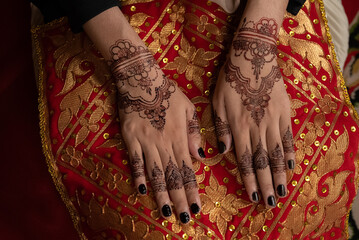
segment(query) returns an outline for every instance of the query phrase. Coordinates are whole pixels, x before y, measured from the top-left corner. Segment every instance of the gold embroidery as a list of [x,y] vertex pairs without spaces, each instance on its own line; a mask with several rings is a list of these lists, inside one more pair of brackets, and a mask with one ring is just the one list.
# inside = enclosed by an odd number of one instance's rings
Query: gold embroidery
[[151,36],[152,36],[153,40],[149,45],[148,48],[151,53],[154,54],[157,52],[161,45],[166,45],[169,43],[169,39],[168,38],[171,34],[171,33],[175,26],[175,23],[173,22],[169,22],[164,26],[162,27],[160,32],[154,31]]
[[144,23],[150,16],[144,13],[136,13],[129,17],[128,15],[124,15],[127,20],[129,23],[133,28],[136,33],[144,32],[143,30],[139,28],[140,26],[144,24]]
[[110,148],[115,147],[119,150],[121,150],[125,149],[125,144],[120,134],[118,133],[116,134],[115,134],[114,138],[111,138],[107,140],[102,144],[99,146],[97,147],[100,148]]
[[180,56],[175,57],[174,61],[166,64],[164,68],[166,70],[177,70],[178,73],[181,74],[185,73],[186,80],[192,81],[192,79],[201,92],[203,92],[203,82],[202,77],[205,72],[204,67],[207,67],[209,65],[209,61],[213,59],[219,55],[219,52],[206,51],[202,48],[197,49],[189,44],[188,40],[182,35],[180,44],[181,48],[178,52]]
[[238,209],[247,207],[253,204],[242,199],[238,199],[234,194],[227,194],[227,188],[224,186],[219,184],[216,178],[211,174],[209,180],[209,185],[205,187],[206,194],[201,193],[200,197],[203,204],[202,207],[202,213],[206,215],[209,214],[209,219],[212,223],[216,223],[217,227],[223,237],[224,236],[227,228],[227,222],[232,220],[232,216],[238,214]]
[[337,108],[337,104],[336,103],[332,101],[331,97],[329,95],[325,95],[324,98],[320,99],[318,102],[318,104],[321,110],[326,114],[332,113],[331,112],[331,111],[336,109]]

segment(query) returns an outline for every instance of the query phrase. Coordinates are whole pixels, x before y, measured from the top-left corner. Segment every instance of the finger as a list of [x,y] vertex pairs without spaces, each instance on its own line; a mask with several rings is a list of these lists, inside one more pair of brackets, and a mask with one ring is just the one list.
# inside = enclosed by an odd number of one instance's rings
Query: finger
[[[253,162],[257,177],[257,178],[266,206],[272,208],[276,206],[275,193],[274,195],[273,183],[270,169],[269,164],[269,160],[268,153],[266,147],[267,145],[264,138],[259,137],[258,131],[257,133],[251,133],[252,145],[253,150],[254,148],[253,158]],[[260,135],[265,136],[265,133]]]
[[277,196],[280,197],[284,197],[287,195],[286,180],[286,166],[283,153],[281,141],[280,136],[279,128],[271,127],[272,128],[268,128],[267,141],[268,145],[267,148],[269,149],[270,167],[272,175]]
[[146,182],[145,174],[144,161],[142,152],[140,144],[136,141],[131,143],[128,148],[130,163],[131,172],[133,177],[135,187],[140,194],[143,195],[147,193],[147,189]]
[[168,194],[167,189],[164,172],[163,169],[162,164],[160,161],[160,157],[156,147],[147,147],[147,148],[142,145],[145,154],[146,162],[146,166],[151,185],[154,193],[157,204],[163,217],[170,217],[172,214],[172,210],[170,206],[170,199]]
[[223,154],[228,152],[231,146],[232,142],[232,136],[230,127],[228,123],[227,115],[225,110],[224,99],[223,100],[217,99],[217,101],[214,100],[213,104],[214,112],[214,117],[216,133],[218,141],[218,148],[219,152]]
[[259,202],[259,197],[258,188],[252,156],[252,150],[249,131],[241,132],[237,131],[233,133],[234,143],[238,162],[238,166],[244,185],[250,199],[255,203]]
[[295,154],[293,141],[293,137],[291,125],[289,121],[286,121],[286,123],[280,125],[285,127],[280,131],[281,133],[282,143],[284,154],[284,159],[288,170],[294,170],[295,166]]
[[183,185],[183,181],[181,173],[174,158],[172,153],[170,157],[169,155],[167,163],[165,163],[165,177],[168,191],[175,208],[178,217],[183,224],[187,224],[190,220],[190,216],[189,209],[187,202],[186,196]]
[[192,156],[198,160],[200,160],[204,158],[206,158],[203,148],[201,146],[201,141],[200,126],[198,117],[195,109],[191,107],[186,113],[187,117],[188,145],[189,150]]
[[198,191],[198,187],[195,174],[193,168],[192,161],[188,153],[188,149],[186,148],[186,144],[174,144],[173,147],[174,155],[178,161],[178,165],[180,168],[184,188],[188,204],[190,207],[192,214],[198,214],[201,208],[201,203]]

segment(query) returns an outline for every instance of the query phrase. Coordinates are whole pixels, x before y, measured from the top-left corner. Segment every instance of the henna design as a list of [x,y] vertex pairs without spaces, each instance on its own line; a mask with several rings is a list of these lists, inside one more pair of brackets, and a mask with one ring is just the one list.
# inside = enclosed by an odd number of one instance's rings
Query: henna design
[[275,148],[271,153],[270,163],[271,169],[273,173],[281,173],[285,172],[286,168],[286,166],[284,160],[284,159],[281,148],[280,147],[278,143]]
[[183,165],[181,171],[182,178],[183,180],[183,184],[186,191],[189,190],[193,189],[198,188],[195,174],[192,168],[185,164],[185,161],[183,161]]
[[278,66],[274,65],[264,73],[262,71],[265,64],[270,63],[276,59],[276,40],[278,32],[278,26],[274,19],[263,18],[256,23],[252,21],[246,22],[246,18],[237,33],[236,38],[233,42],[233,48],[235,52],[234,56],[250,62],[255,75],[256,83],[251,82],[251,76],[245,76],[243,73],[241,68],[233,64],[231,60],[227,61],[225,66],[226,80],[235,91],[241,95],[242,102],[246,109],[251,112],[251,116],[255,121],[258,127],[265,114],[265,109],[268,105],[270,99],[270,94],[275,83],[281,79],[281,73]]
[[152,175],[151,179],[150,179],[153,190],[156,193],[160,192],[164,192],[167,191],[166,184],[162,170],[157,166],[156,162],[154,162],[154,167],[152,170]]
[[266,150],[264,149],[262,144],[261,139],[260,139],[258,144],[256,148],[256,150],[253,156],[254,166],[254,167],[256,170],[260,169],[262,170],[266,168],[269,164],[268,154]]
[[200,132],[200,127],[197,114],[195,110],[192,118],[192,119],[188,121],[188,134],[199,134]]
[[138,178],[144,176],[145,176],[144,166],[144,162],[137,153],[135,150],[135,153],[132,158],[130,162],[131,164],[131,168],[132,174],[134,178]]
[[277,48],[276,46],[276,42],[278,26],[274,19],[261,18],[256,24],[252,21],[246,22],[246,19],[244,19],[242,27],[238,30],[236,38],[233,42],[233,47],[235,51],[235,56],[239,56],[243,55],[246,60],[251,62],[254,72],[257,81],[265,63],[272,62],[276,55]]
[[183,186],[183,182],[181,173],[178,167],[175,165],[170,156],[169,162],[166,168],[165,172],[165,176],[168,189],[169,190],[174,190],[181,189]]
[[293,136],[289,126],[288,127],[288,128],[283,137],[282,142],[284,150],[284,153],[293,153],[295,152],[294,149]]
[[246,149],[242,156],[240,158],[239,165],[240,171],[242,175],[243,176],[248,176],[255,173],[253,163],[252,156],[250,152],[249,151],[248,147],[246,145]]
[[[114,45],[110,47],[110,53],[113,60],[109,62],[113,75],[116,80],[119,93],[119,107],[124,110],[126,114],[133,112],[138,112],[140,117],[145,119],[149,119],[153,127],[154,127],[158,130],[163,130],[165,123],[166,110],[169,108],[169,99],[172,93],[174,93],[176,88],[174,83],[168,80],[165,75],[158,73],[161,71],[154,58],[148,50],[141,46],[135,46],[128,40],[118,40]],[[141,93],[145,91],[145,95]]]
[[227,121],[222,121],[222,120],[215,112],[215,129],[217,137],[223,137],[223,136],[231,134],[231,130],[229,125]]

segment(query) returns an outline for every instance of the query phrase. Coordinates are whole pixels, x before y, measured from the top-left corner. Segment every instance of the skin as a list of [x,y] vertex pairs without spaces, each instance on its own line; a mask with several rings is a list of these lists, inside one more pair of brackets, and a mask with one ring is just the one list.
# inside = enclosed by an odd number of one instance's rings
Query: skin
[[[276,197],[285,197],[287,193],[286,182],[286,169],[293,170],[295,155],[293,148],[290,114],[290,102],[285,89],[283,79],[280,73],[276,59],[276,41],[288,1],[284,0],[250,0],[247,4],[240,23],[235,34],[226,62],[220,71],[213,99],[213,106],[215,114],[218,141],[225,145],[224,153],[228,152],[232,144],[235,149],[239,167],[244,183],[247,192],[253,202],[258,202],[254,195],[260,192],[267,207],[272,208],[276,205]],[[224,131],[226,124],[229,126],[229,130]]]
[[[160,211],[166,205],[170,207],[172,201],[175,207],[177,216],[181,219],[186,218],[183,224],[190,220],[190,206],[197,203],[199,210],[201,205],[192,165],[191,155],[198,160],[202,159],[198,151],[201,145],[201,137],[199,131],[199,126],[194,106],[190,101],[179,89],[174,82],[165,76],[143,42],[128,23],[119,8],[115,7],[103,12],[85,23],[83,28],[107,61],[112,71],[117,86],[119,98],[119,115],[122,134],[128,150],[135,186],[140,194],[148,194],[145,174],[148,175]],[[146,188],[146,192],[139,190],[143,184]],[[164,218],[166,213],[161,212]],[[188,173],[185,177],[183,173]]]

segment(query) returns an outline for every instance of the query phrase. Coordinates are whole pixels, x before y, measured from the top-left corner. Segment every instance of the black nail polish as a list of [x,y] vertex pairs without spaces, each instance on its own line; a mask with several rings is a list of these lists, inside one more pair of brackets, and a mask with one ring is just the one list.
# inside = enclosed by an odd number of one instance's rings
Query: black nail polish
[[252,195],[252,199],[254,202],[258,202],[259,200],[259,196],[257,192],[253,192]]
[[274,196],[269,196],[267,200],[268,201],[268,205],[270,206],[275,207],[276,203]]
[[201,158],[206,158],[203,148],[199,148],[198,150],[198,154],[199,154]]
[[166,206],[165,204],[162,208],[162,212],[165,217],[169,217],[173,214],[172,213],[170,206],[166,204]]
[[200,209],[198,205],[195,203],[193,203],[190,207],[193,214],[195,214],[199,213]]
[[146,194],[147,192],[146,186],[144,184],[140,184],[138,188],[140,193],[142,194]]
[[183,212],[180,214],[180,218],[181,222],[185,224],[189,222],[190,218],[189,214],[187,212]]
[[218,149],[221,154],[224,152],[225,152],[226,148],[226,146],[221,140],[218,144]]
[[289,169],[293,170],[295,166],[294,160],[290,159],[292,160],[288,160],[288,165]]
[[285,186],[282,184],[281,184],[277,186],[277,192],[279,196],[284,197],[286,194]]

